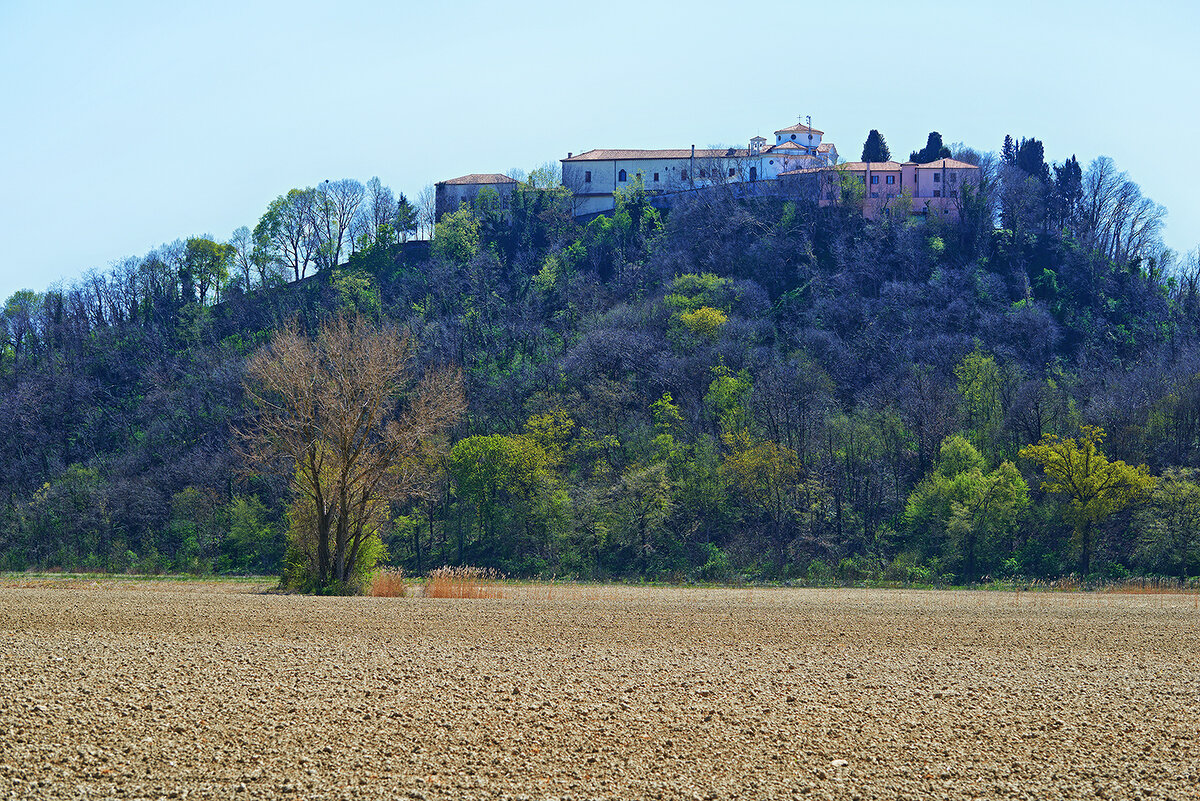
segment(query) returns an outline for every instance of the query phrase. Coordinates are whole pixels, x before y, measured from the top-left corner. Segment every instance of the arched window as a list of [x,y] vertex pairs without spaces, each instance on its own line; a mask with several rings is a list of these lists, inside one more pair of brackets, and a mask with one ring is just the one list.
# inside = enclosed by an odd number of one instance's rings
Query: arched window
[[627,172],[623,169],[618,172],[618,182],[627,182]]

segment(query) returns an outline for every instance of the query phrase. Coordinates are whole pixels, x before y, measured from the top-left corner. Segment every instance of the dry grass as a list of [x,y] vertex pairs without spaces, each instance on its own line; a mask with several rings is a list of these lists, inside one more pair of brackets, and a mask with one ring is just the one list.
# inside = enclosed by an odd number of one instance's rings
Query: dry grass
[[407,595],[408,587],[405,581],[402,569],[396,568],[394,569],[385,569],[376,574],[372,581],[369,594],[375,597],[403,597]]
[[495,570],[468,566],[454,567],[445,566],[428,572],[424,586],[424,596],[434,598],[504,598],[504,591],[496,584],[504,578]]

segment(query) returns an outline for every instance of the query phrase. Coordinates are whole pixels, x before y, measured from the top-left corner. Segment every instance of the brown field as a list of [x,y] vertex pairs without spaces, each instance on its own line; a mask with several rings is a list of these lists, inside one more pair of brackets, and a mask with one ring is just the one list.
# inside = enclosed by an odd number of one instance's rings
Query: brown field
[[1200,798],[1200,614],[1195,596],[974,592],[506,587],[504,599],[318,598],[262,594],[263,584],[10,579],[0,582],[0,798],[840,798]]

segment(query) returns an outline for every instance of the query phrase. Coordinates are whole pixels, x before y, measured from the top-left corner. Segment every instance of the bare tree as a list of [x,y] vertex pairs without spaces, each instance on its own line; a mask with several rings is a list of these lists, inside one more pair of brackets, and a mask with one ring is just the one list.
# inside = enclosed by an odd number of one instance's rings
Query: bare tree
[[434,186],[430,184],[425,186],[417,196],[417,238],[432,239],[436,217],[436,192]]
[[339,263],[353,224],[366,195],[365,187],[355,179],[341,179],[336,181],[327,180],[318,186],[316,209],[317,232],[321,242],[319,253],[321,266],[325,268],[336,267]]
[[250,291],[253,286],[253,276],[257,270],[257,266],[255,262],[255,244],[253,234],[247,226],[242,226],[234,230],[228,243],[233,249],[233,264],[240,277],[240,283],[243,290]]
[[1166,214],[1165,208],[1142,195],[1140,187],[1123,172],[1118,171],[1112,159],[1102,156],[1093,161],[1083,177],[1082,211],[1078,234],[1082,242],[1115,261],[1123,262],[1150,255],[1159,249],[1161,228]]
[[411,363],[413,343],[408,334],[391,327],[378,328],[364,318],[340,316],[324,324],[313,338],[293,324],[282,329],[248,364],[245,390],[256,412],[248,426],[239,432],[250,466],[275,470],[286,476],[303,506],[316,545],[310,583],[317,589],[348,590],[366,542],[376,533],[390,503],[407,498],[422,488],[423,478],[418,467],[423,446],[448,431],[465,408],[461,371],[453,368],[430,371],[418,382]]

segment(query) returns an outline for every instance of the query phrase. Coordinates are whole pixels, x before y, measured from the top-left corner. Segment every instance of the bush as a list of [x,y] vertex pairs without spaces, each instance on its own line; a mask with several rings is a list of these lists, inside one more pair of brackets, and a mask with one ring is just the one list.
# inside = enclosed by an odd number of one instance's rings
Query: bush
[[503,577],[495,570],[469,566],[455,567],[445,566],[432,571],[427,575],[424,586],[424,596],[435,598],[503,598],[502,588],[494,586],[494,582],[500,581]]
[[403,597],[407,595],[407,585],[404,580],[403,570],[399,568],[390,569],[386,568],[377,573],[372,580],[369,595],[376,597]]

